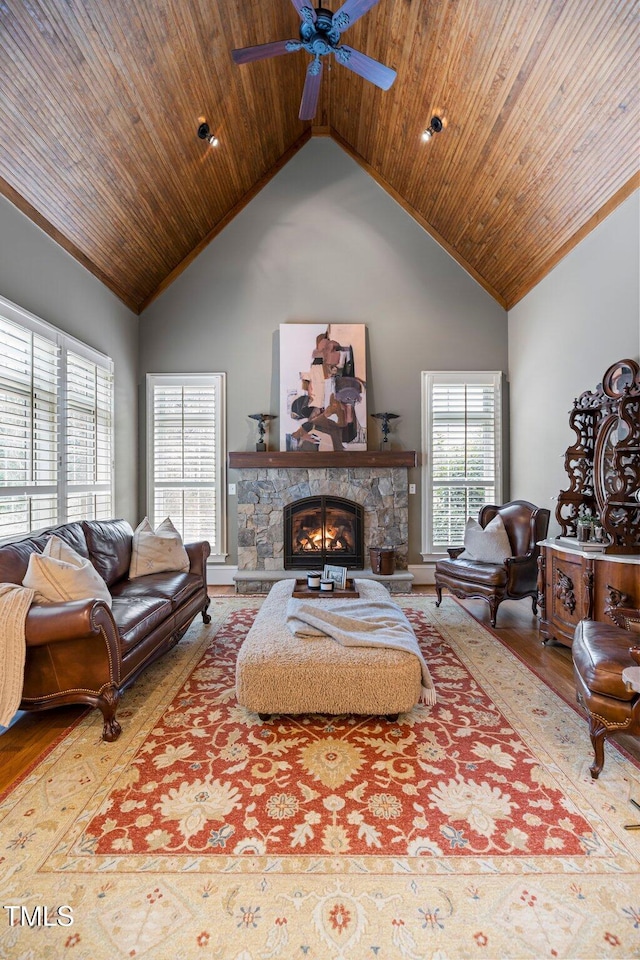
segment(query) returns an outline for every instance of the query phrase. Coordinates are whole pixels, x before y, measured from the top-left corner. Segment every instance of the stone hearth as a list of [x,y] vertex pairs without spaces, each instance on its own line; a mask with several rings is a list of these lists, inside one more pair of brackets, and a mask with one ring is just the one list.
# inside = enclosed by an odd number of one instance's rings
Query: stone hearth
[[[291,574],[284,571],[284,534],[283,507],[301,498],[324,495],[338,496],[362,505],[364,513],[364,542],[366,559],[370,547],[394,545],[396,553],[396,568],[401,576],[398,585],[404,592],[412,586],[407,574],[408,542],[408,466],[305,466],[299,466],[282,466],[248,467],[238,463],[237,499],[238,525],[238,571],[240,575],[236,583],[239,592],[261,592],[277,573]],[[267,581],[261,579],[262,570],[269,575]],[[247,575],[255,571],[255,578]]]

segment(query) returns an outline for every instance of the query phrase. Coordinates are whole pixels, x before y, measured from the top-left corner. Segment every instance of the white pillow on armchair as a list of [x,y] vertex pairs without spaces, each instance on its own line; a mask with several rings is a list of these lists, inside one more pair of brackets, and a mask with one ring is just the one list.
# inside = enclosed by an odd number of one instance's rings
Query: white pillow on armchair
[[496,515],[484,528],[473,518],[468,519],[465,527],[464,542],[464,551],[459,555],[458,559],[467,559],[491,563],[503,563],[505,558],[513,556],[507,532],[500,514]]

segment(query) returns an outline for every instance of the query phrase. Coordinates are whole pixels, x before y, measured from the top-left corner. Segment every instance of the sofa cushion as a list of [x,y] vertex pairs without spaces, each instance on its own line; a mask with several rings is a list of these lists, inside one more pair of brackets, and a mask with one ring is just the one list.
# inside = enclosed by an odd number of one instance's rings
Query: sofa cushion
[[73,522],[61,525],[49,529],[45,532],[47,536],[55,536],[59,538],[69,545],[78,555],[84,558],[89,558],[89,552],[82,524],[81,522]]
[[188,571],[190,564],[189,558],[183,544],[181,536],[168,516],[154,531],[147,517],[134,529],[129,576],[132,579],[142,576],[170,571]]
[[167,618],[172,614],[172,606],[169,600],[157,597],[117,597],[113,597],[112,613],[120,635],[123,653],[127,652],[133,648]]
[[113,586],[113,597],[127,598],[152,596],[170,600],[174,609],[202,588],[202,578],[189,573],[177,572],[171,572],[160,574],[154,574],[129,580],[122,580]]
[[105,581],[108,587],[128,574],[131,557],[131,547],[133,531],[129,523],[122,519],[104,521],[83,521],[82,525],[85,535],[90,558],[97,571]]
[[28,538],[0,547],[0,582],[22,584],[25,575],[27,570],[31,554],[35,552],[41,553],[45,546],[47,539],[46,535],[35,538]]

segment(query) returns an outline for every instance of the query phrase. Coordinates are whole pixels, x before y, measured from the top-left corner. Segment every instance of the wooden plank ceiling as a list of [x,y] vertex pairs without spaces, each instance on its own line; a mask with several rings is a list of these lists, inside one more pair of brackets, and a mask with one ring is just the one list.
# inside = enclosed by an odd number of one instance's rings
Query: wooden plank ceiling
[[[297,119],[308,56],[304,51],[236,67],[230,57],[233,48],[297,36],[299,17],[288,0],[10,0],[0,5],[0,190],[139,313],[313,133],[329,134],[360,163],[505,307],[513,306],[590,229],[639,184],[640,125],[637,4],[632,0],[382,0],[349,29],[343,41],[398,70],[397,82],[385,93],[336,63],[326,75],[314,125]],[[196,137],[196,128],[205,118],[221,140],[217,151]],[[434,113],[445,119],[445,130],[426,144],[420,135]]]

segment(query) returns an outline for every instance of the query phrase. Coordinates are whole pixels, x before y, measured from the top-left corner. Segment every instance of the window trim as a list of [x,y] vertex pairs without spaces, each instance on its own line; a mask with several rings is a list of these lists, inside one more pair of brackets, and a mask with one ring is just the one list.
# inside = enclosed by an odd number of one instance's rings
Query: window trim
[[[57,428],[58,462],[55,484],[36,488],[39,495],[49,490],[56,495],[58,517],[55,523],[0,538],[0,544],[5,544],[36,535],[49,528],[67,523],[67,498],[69,491],[84,492],[68,484],[67,471],[67,437],[66,408],[67,380],[66,373],[67,355],[69,351],[108,371],[112,379],[110,403],[110,415],[111,419],[110,442],[111,449],[109,489],[113,514],[115,506],[115,370],[112,358],[6,298],[0,295],[0,313],[7,321],[54,343],[58,351],[58,370],[59,374],[57,398],[58,418]],[[28,495],[33,484],[0,486],[0,495]],[[93,483],[91,490],[99,485]]]
[[216,435],[216,486],[220,493],[216,501],[216,520],[220,534],[219,553],[212,552],[208,559],[209,564],[225,563],[227,555],[226,456],[226,375],[223,371],[218,373],[182,374],[146,374],[146,453],[147,457],[146,482],[146,512],[148,517],[153,518],[154,490],[154,466],[153,392],[155,385],[170,386],[214,386],[216,390],[216,402],[219,413]]
[[503,375],[502,371],[421,371],[422,446],[422,548],[421,553],[423,561],[435,561],[447,553],[434,551],[432,543],[432,515],[433,479],[431,471],[431,456],[433,432],[432,386],[437,383],[493,384],[495,409],[494,446],[495,498],[497,504],[502,503],[503,491],[503,425],[502,406],[503,400],[502,385]]

